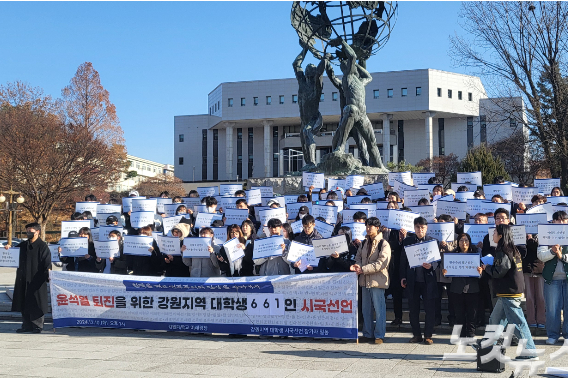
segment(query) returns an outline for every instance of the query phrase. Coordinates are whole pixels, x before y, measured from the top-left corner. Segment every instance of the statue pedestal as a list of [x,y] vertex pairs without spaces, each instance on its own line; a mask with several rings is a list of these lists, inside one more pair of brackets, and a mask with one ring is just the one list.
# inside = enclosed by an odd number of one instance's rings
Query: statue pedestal
[[367,175],[386,174],[390,171],[386,169],[377,168],[373,167],[363,166],[360,160],[355,158],[352,154],[335,151],[323,156],[319,165],[310,171],[317,173],[323,173],[327,176],[336,175],[349,175],[362,174]]

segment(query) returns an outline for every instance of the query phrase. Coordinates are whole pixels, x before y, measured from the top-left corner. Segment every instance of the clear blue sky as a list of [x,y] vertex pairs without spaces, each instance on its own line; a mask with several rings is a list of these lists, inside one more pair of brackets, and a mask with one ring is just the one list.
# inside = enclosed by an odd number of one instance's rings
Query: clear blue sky
[[[297,35],[290,24],[291,1],[280,2],[0,2],[0,33],[3,37],[0,43],[0,84],[20,80],[39,87],[54,97],[59,97],[80,64],[86,61],[92,62],[117,109],[129,154],[163,163],[173,163],[173,123],[175,115],[207,114],[207,94],[222,82],[293,77],[291,62],[299,51]],[[457,21],[461,2],[399,2],[398,20],[389,43],[375,56],[368,60],[368,68],[370,72],[430,68],[460,72],[464,70],[452,66],[449,54],[449,36],[461,31]]]

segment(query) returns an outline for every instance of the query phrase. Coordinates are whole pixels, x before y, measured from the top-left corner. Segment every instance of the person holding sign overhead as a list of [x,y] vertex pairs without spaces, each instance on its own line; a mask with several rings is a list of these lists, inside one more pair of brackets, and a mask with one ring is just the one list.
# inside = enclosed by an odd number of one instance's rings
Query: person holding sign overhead
[[[183,257],[183,262],[189,269],[190,277],[221,277],[221,272],[219,266],[219,261],[217,257],[220,247],[212,243],[209,248],[210,258],[200,257]],[[207,237],[213,240],[214,236],[213,230],[209,227],[204,227],[200,229],[200,237]],[[182,253],[187,249],[184,244],[181,248]]]
[[[302,232],[294,238],[294,241],[307,245],[313,245],[312,241],[323,238],[319,232],[315,228],[315,218],[311,215],[308,214],[302,218]],[[305,271],[301,272],[299,268],[301,261],[297,261],[294,265],[295,271],[296,274],[309,273],[324,273],[326,270],[325,262],[325,258],[320,258],[319,261],[318,267],[313,268],[310,264]]]
[[[19,259],[19,263],[16,274],[11,311],[17,312],[21,312],[23,320],[22,326],[15,332],[22,333],[41,333],[43,329],[44,319],[44,315],[49,311],[48,304],[48,296],[47,283],[49,279],[49,271],[51,268],[51,254],[48,245],[39,237],[41,230],[41,226],[37,223],[31,223],[26,226],[26,232],[27,240],[18,245],[20,252]],[[5,250],[9,249],[11,245],[6,245]]]
[[[358,276],[358,281],[362,291],[363,333],[363,337],[368,340],[374,339],[375,344],[383,344],[386,331],[386,313],[385,290],[390,285],[388,270],[391,254],[390,244],[384,240],[380,231],[381,223],[379,219],[375,217],[367,218],[366,225],[367,236],[357,251],[355,259],[355,264],[350,267],[350,270],[356,272]],[[375,313],[376,322],[373,328],[373,309]]]
[[[435,321],[435,301],[438,295],[436,275],[435,272],[438,266],[437,262],[425,263],[417,267],[410,267],[405,248],[408,246],[436,239],[427,235],[428,223],[426,219],[422,217],[418,217],[414,219],[414,234],[408,233],[403,242],[403,248],[401,252],[400,272],[401,286],[406,289],[409,308],[409,316],[413,334],[410,343],[418,343],[423,341],[427,345],[433,344],[432,338]],[[425,319],[424,340],[422,337],[422,333],[419,320],[421,297],[426,315]]]

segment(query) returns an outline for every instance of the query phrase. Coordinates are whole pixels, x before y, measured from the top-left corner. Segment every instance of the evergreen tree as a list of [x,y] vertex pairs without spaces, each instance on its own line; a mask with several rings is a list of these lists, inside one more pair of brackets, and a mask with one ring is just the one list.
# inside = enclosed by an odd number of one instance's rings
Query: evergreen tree
[[459,172],[473,172],[480,171],[482,172],[483,184],[493,184],[494,177],[503,176],[505,180],[510,180],[510,176],[506,171],[503,163],[500,158],[494,156],[486,145],[482,143],[482,145],[469,151],[466,156],[461,162]]

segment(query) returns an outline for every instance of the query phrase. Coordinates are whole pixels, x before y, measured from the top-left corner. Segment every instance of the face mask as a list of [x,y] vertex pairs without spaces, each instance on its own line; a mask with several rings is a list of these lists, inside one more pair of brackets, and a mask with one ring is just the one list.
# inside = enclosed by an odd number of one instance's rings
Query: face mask
[[35,232],[26,232],[26,235],[28,239],[33,239],[35,235]]
[[306,214],[299,214],[299,218],[302,219],[304,218]]

